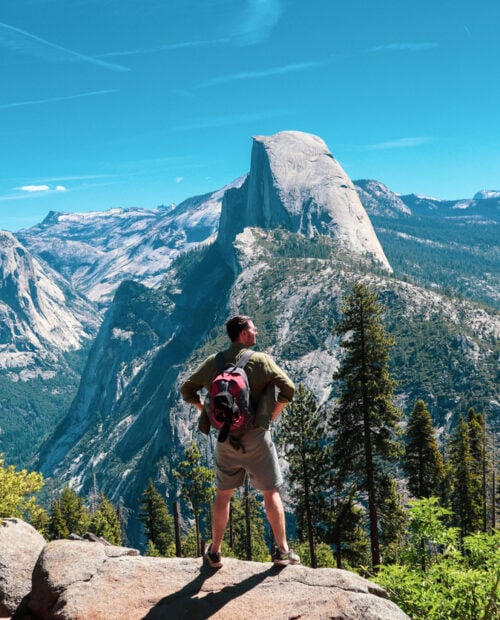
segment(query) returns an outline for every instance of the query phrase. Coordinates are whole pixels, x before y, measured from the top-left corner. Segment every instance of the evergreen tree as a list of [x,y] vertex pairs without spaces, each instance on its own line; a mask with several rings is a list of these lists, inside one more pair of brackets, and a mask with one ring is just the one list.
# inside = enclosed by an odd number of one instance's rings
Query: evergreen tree
[[439,451],[431,416],[422,400],[418,400],[409,418],[406,433],[407,442],[404,460],[404,468],[408,477],[408,487],[413,496],[419,499],[433,496],[440,497],[442,493],[442,486],[444,479],[444,467],[442,455]]
[[102,493],[98,498],[99,504],[97,510],[92,516],[90,521],[89,530],[98,536],[103,538],[112,544],[117,545],[122,545],[122,536],[121,525],[117,510]]
[[[232,496],[231,502],[231,520],[232,550],[236,558],[265,562],[269,560],[269,550],[266,544],[265,537],[265,524],[263,516],[262,506],[258,501],[255,493],[249,493],[247,498],[240,490]],[[247,521],[250,527],[251,547],[251,557],[248,558],[247,547],[248,549],[248,534]],[[230,536],[229,530],[226,530],[226,539]],[[248,510],[248,521],[246,514]]]
[[147,487],[143,493],[140,508],[139,518],[144,525],[148,543],[151,542],[160,555],[169,557],[175,555],[175,539],[173,518],[169,511],[165,500],[155,486],[152,480],[150,479]]
[[63,517],[59,500],[54,500],[52,503],[50,512],[48,533],[51,540],[65,539],[71,533]]
[[69,533],[73,533],[81,536],[88,530],[90,519],[89,513],[85,506],[82,498],[67,485],[63,490],[58,501],[61,519]]
[[475,412],[474,408],[470,408],[468,414],[468,420],[470,447],[472,460],[472,474],[475,481],[475,485],[480,487],[482,503],[482,518],[483,522],[482,527],[483,531],[487,531],[488,516],[487,511],[489,467],[488,457],[486,425],[485,420],[483,415]]
[[401,495],[398,490],[396,480],[387,474],[381,476],[377,476],[376,487],[377,506],[379,507],[380,541],[384,550],[384,563],[393,562],[396,558],[403,544],[406,530],[406,512]]
[[174,472],[174,475],[181,481],[181,490],[183,497],[186,497],[194,516],[196,536],[196,548],[197,556],[201,556],[201,523],[200,519],[204,508],[211,502],[214,494],[214,480],[215,476],[213,470],[201,465],[201,454],[194,441],[185,449],[185,458]]
[[366,515],[365,511],[362,507],[355,504],[354,494],[347,495],[341,499],[339,495],[335,500],[335,494],[331,493],[329,497],[330,506],[328,512],[329,517],[326,541],[334,545],[335,551],[337,568],[354,567],[367,565],[370,561],[369,543],[363,526]]
[[481,487],[477,476],[474,471],[474,459],[471,452],[469,427],[461,415],[458,423],[450,439],[449,452],[452,490],[451,495],[452,508],[456,524],[460,529],[462,538],[467,535],[482,530],[482,504]]
[[150,538],[148,540],[145,552],[145,556],[152,557],[161,557],[160,553]]
[[321,529],[324,536],[324,527],[321,526],[325,511],[325,496],[327,477],[329,470],[325,445],[325,425],[318,406],[313,396],[303,385],[299,385],[294,400],[283,413],[281,418],[279,442],[289,463],[288,479],[291,502],[294,508],[301,540],[304,536],[308,542],[312,568],[317,567],[315,548],[316,541]]
[[393,392],[395,384],[388,371],[389,350],[394,342],[386,333],[381,321],[383,308],[375,297],[362,282],[357,282],[347,299],[343,311],[344,315],[334,332],[341,337],[341,346],[345,352],[339,370],[333,377],[340,382],[340,396],[332,417],[332,423],[335,436],[333,455],[333,463],[337,470],[339,480],[343,486],[348,487],[353,484],[367,496],[372,566],[380,565],[381,558],[379,540],[379,521],[376,488],[376,478],[385,472],[389,463],[398,459],[402,452],[399,437],[401,433],[399,427],[400,413],[393,403]]

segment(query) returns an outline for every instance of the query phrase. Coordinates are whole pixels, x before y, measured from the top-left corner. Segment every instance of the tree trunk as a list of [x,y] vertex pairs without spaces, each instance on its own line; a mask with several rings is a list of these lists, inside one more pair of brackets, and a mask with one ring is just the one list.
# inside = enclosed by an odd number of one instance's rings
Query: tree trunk
[[251,533],[250,510],[250,506],[249,485],[248,474],[245,477],[245,513],[246,535],[246,560],[251,562],[252,558],[252,546]]
[[175,535],[175,539],[176,557],[182,557],[181,537],[180,528],[179,504],[176,500],[173,504],[174,529]]
[[370,415],[367,388],[366,347],[365,343],[364,322],[364,316],[362,308],[361,311],[360,331],[361,343],[362,367],[363,413],[365,465],[369,512],[372,567],[374,570],[380,563],[380,555],[378,531],[378,522],[375,491],[375,485],[373,459],[371,440]]

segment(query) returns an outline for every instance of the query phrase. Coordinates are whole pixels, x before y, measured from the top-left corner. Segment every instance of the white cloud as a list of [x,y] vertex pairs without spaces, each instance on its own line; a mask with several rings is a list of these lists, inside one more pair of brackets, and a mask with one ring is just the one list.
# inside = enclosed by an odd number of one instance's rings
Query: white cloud
[[412,148],[421,146],[432,142],[434,138],[428,137],[411,137],[407,138],[402,138],[366,146],[365,149],[368,150],[388,150],[406,148]]
[[22,191],[30,193],[35,192],[45,192],[50,191],[50,187],[47,185],[37,185],[31,184],[33,185],[25,185],[14,189],[18,189]]
[[5,109],[24,106],[36,105],[82,98],[85,97],[89,97],[118,92],[118,89],[112,89],[110,90],[105,90],[95,91],[73,95],[64,96],[37,100],[31,100],[8,103],[4,104],[0,104],[0,109]]
[[19,187],[13,188],[31,194],[35,193],[56,192],[63,192],[68,191],[66,187],[62,185],[58,185],[54,187],[50,187],[49,185],[45,184],[30,184],[24,185]]
[[65,61],[72,61],[77,60],[99,66],[110,70],[122,72],[129,71],[129,68],[116,64],[108,63],[97,58],[86,55],[53,43],[28,32],[5,23],[0,22],[0,46],[15,51],[39,58],[58,62]]
[[330,57],[325,59],[315,60],[295,63],[259,70],[229,74],[220,76],[206,80],[198,84],[198,88],[217,85],[237,80],[243,80],[285,74],[298,71],[303,71],[328,65],[339,59],[336,57]]
[[181,176],[177,176],[179,177],[176,177],[175,182],[177,183],[181,183],[184,179],[185,178]]
[[372,52],[395,51],[408,51],[412,52],[423,51],[437,48],[439,45],[438,43],[430,42],[417,43],[411,42],[405,43],[398,43],[388,44],[374,47],[368,50]]
[[236,35],[241,45],[251,45],[259,43],[268,38],[273,28],[282,16],[284,10],[282,0],[251,0],[246,2],[246,6],[242,16],[238,14],[239,25],[235,30]]

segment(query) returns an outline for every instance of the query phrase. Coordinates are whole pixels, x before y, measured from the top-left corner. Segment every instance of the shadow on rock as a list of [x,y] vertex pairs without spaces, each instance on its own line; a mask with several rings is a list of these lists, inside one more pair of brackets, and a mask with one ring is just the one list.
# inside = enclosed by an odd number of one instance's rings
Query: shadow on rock
[[200,574],[192,581],[184,586],[181,590],[161,599],[142,620],[165,620],[169,618],[196,620],[202,620],[210,617],[231,601],[251,590],[270,577],[276,575],[278,571],[274,566],[260,573],[251,576],[234,585],[228,586],[219,591],[204,592],[199,596],[205,581],[218,572],[205,564],[200,568]]

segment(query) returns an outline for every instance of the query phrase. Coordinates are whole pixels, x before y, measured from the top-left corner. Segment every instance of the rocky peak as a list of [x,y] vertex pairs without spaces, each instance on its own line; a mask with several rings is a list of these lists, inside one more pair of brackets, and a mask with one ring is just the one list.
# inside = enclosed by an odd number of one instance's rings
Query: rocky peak
[[353,183],[364,207],[370,215],[377,215],[394,218],[402,216],[408,216],[412,213],[410,208],[404,203],[400,197],[383,184],[375,180],[358,180]]
[[[88,339],[95,328],[98,319],[91,318],[95,313],[87,303],[68,291],[67,285],[60,276],[54,273],[37,259],[9,232],[0,232],[0,367],[8,365],[8,361],[16,351],[46,351],[46,347],[66,351],[81,347],[83,340]],[[26,358],[27,363],[32,358]]]
[[285,131],[269,136],[254,136],[249,177],[241,188],[227,191],[223,201],[218,240],[223,248],[228,248],[238,233],[248,226],[270,229],[282,226],[288,230],[309,237],[324,235],[336,239],[342,248],[360,255],[369,254],[387,270],[391,269],[353,184],[331,153],[323,140],[316,136],[298,131]]

